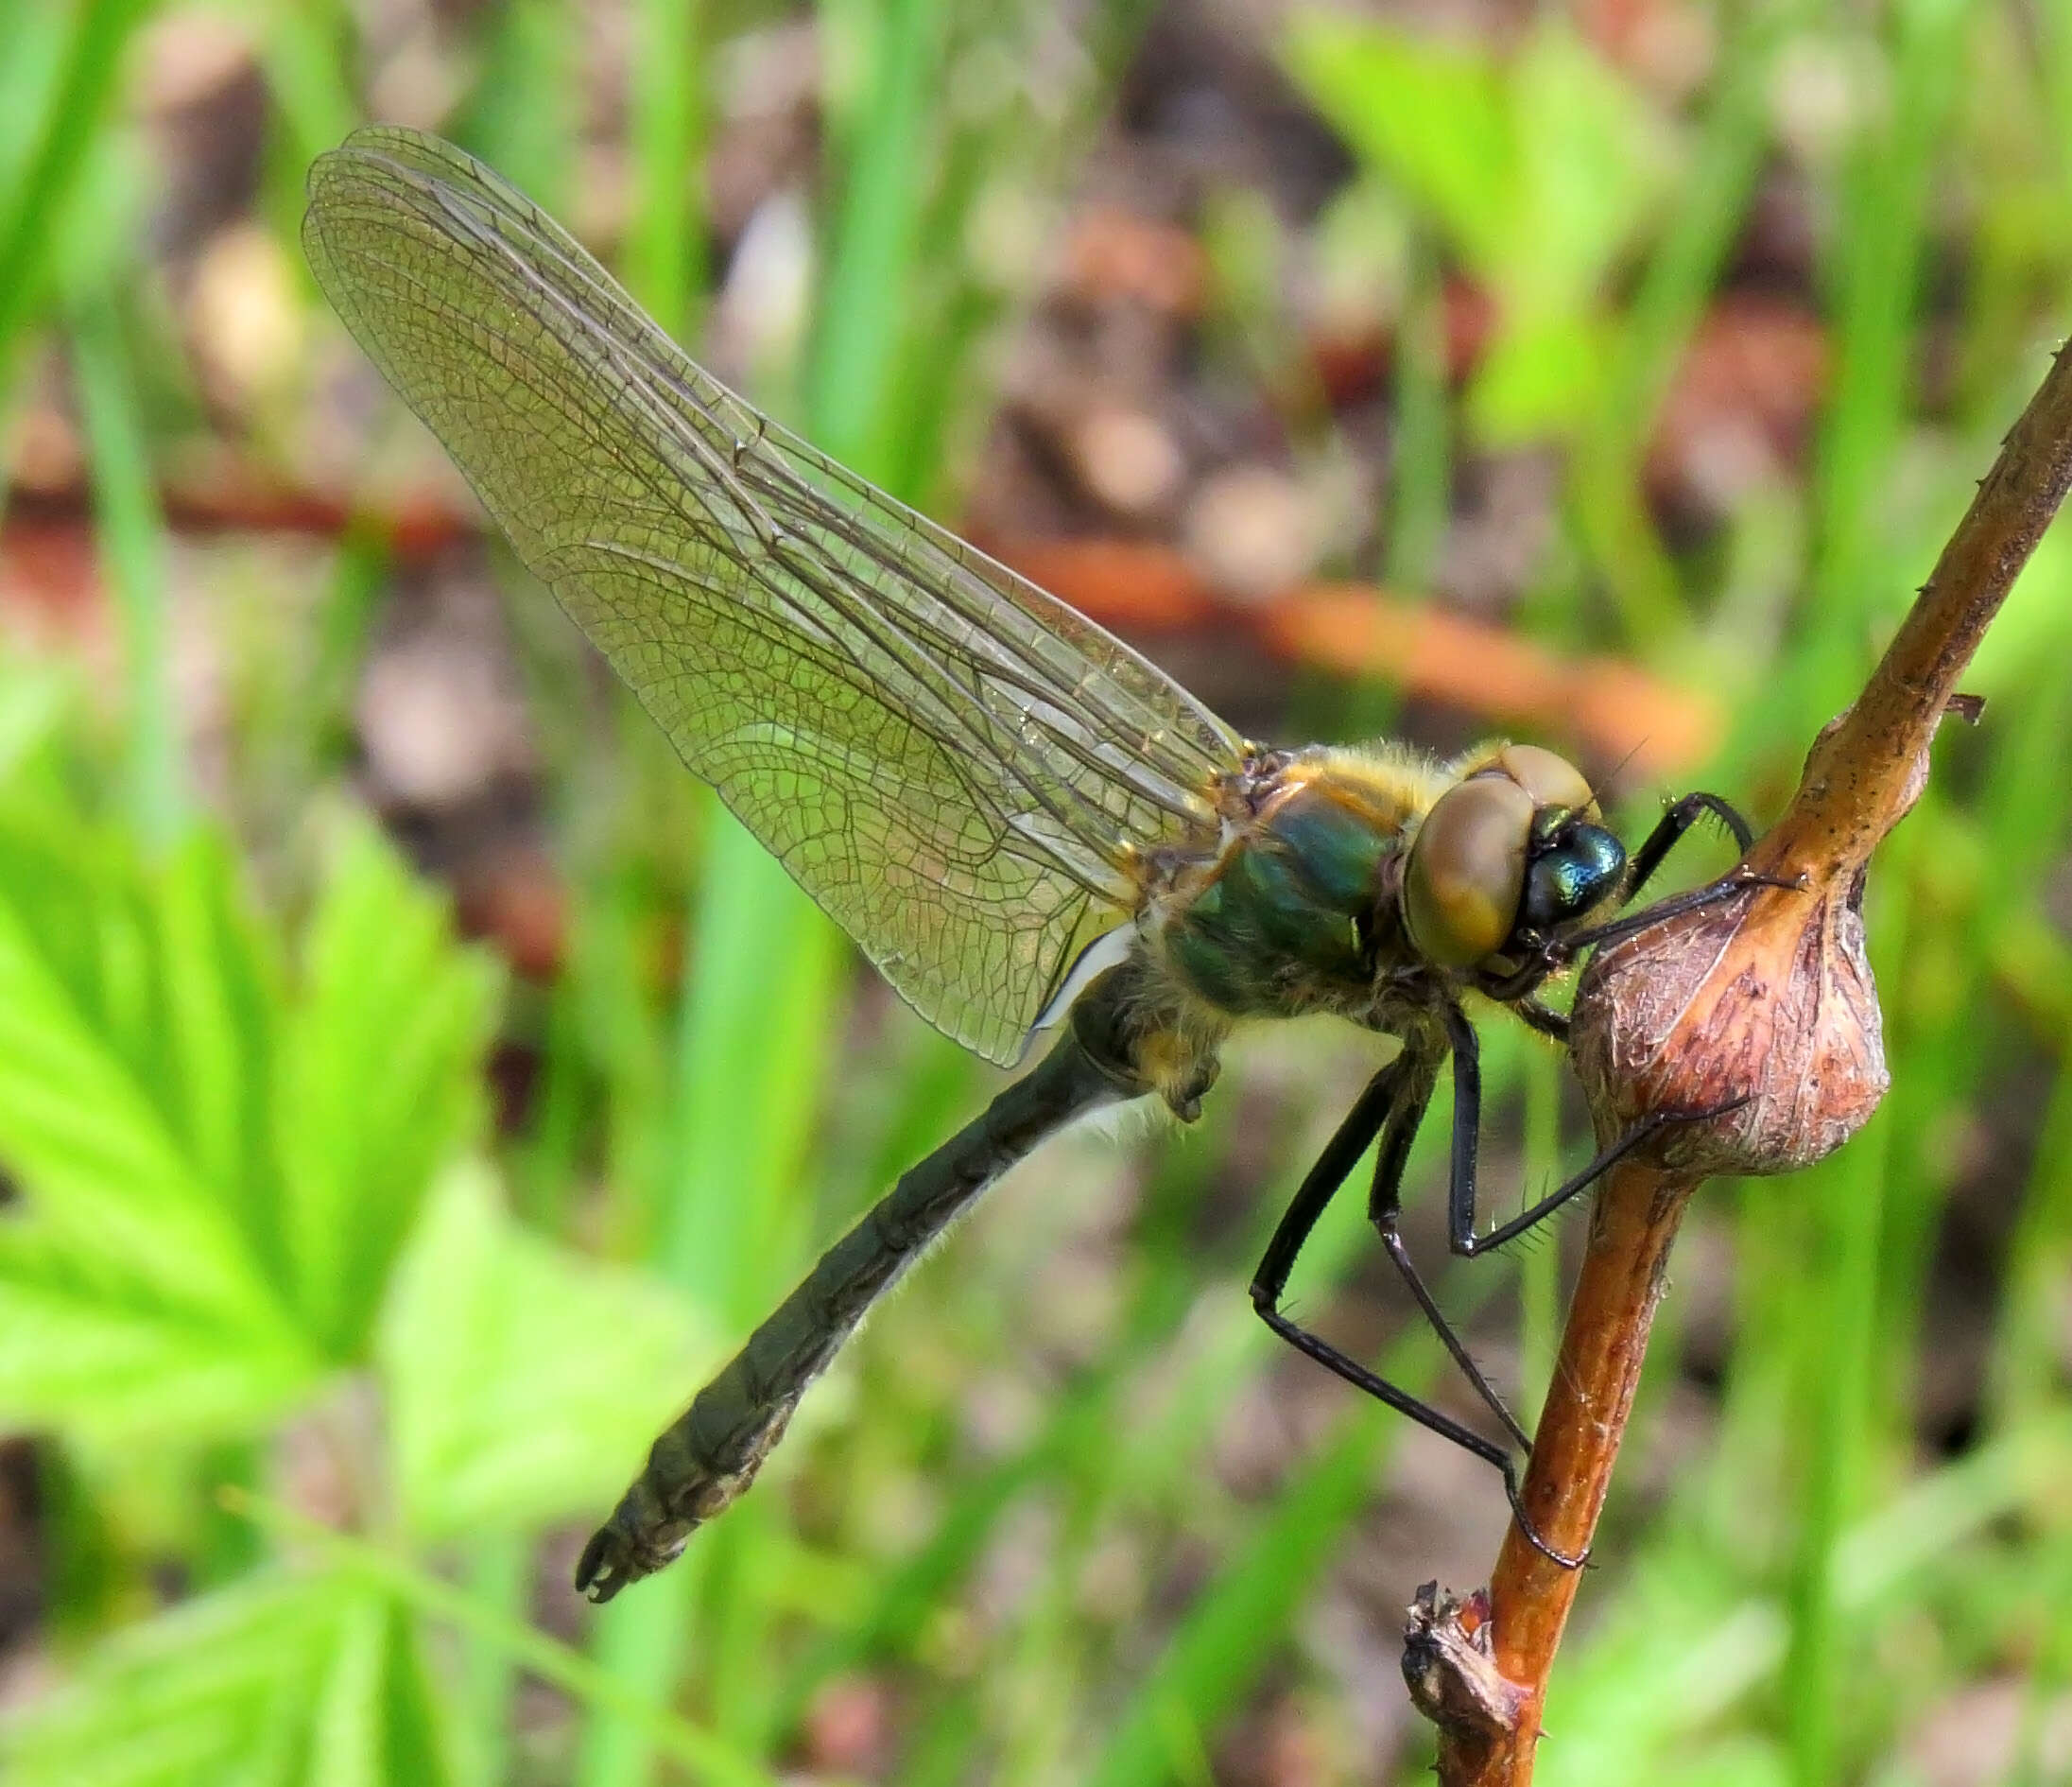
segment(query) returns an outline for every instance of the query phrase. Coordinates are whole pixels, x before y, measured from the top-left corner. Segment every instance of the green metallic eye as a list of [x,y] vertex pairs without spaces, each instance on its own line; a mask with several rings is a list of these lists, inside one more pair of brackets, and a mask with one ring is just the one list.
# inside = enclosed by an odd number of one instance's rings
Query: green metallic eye
[[1560,808],[1587,819],[1596,818],[1596,802],[1589,784],[1580,772],[1558,755],[1531,745],[1510,745],[1499,754],[1492,767],[1506,775],[1527,792],[1536,808]]
[[1494,954],[1510,937],[1516,923],[1525,878],[1527,851],[1536,805],[1534,795],[1509,774],[1481,774],[1456,786],[1439,799],[1422,823],[1411,844],[1404,883],[1404,920],[1411,942],[1428,961],[1448,967],[1468,967]]

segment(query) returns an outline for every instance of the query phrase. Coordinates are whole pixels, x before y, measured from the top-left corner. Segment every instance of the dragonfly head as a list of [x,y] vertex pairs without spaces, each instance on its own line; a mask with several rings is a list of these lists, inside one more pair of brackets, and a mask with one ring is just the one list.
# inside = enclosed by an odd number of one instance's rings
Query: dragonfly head
[[1602,825],[1595,798],[1583,775],[1563,758],[1537,747],[1513,745],[1445,791],[1426,813],[1411,842],[1403,883],[1403,917],[1411,943],[1427,961],[1446,967],[1470,968],[1519,951],[1583,916],[1615,890],[1625,871],[1627,854],[1616,837]]

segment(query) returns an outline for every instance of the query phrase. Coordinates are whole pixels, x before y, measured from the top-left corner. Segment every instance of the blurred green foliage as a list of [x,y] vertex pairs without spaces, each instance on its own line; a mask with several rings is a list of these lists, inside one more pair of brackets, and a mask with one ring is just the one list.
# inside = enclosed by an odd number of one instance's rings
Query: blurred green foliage
[[[1390,1696],[1344,1656],[1349,1605],[1377,1618],[1337,1572],[1371,1520],[1401,1428],[1347,1397],[1336,1427],[1239,1492],[1216,1462],[1286,1370],[1239,1288],[1304,1150],[1369,1060],[1355,1038],[1264,1038],[1236,1062],[1198,1134],[1151,1148],[1075,1140],[1008,1188],[810,1401],[767,1483],[640,1593],[580,1623],[564,1597],[570,1534],[599,1515],[684,1391],[786,1287],[816,1247],[984,1096],[984,1073],[932,1033],[854,1010],[840,942],[753,845],[706,807],[636,714],[602,710],[565,635],[515,590],[513,628],[534,697],[571,933],[561,973],[515,989],[343,793],[359,654],[379,622],[388,574],[379,542],[350,532],[320,578],[315,616],[227,548],[210,562],[232,637],[235,723],[213,779],[190,759],[179,718],[164,442],[200,408],[140,220],[151,214],[151,156],[126,92],[164,18],[143,0],[59,0],[0,9],[0,376],[11,414],[51,357],[68,370],[114,633],[112,688],[19,651],[0,660],[0,1417],[36,1438],[48,1606],[42,1639],[62,1680],[0,1726],[7,1779],[172,1784],[762,1781],[814,1753],[840,1693],[871,1689],[895,1723],[875,1768],[908,1782],[1186,1781],[1235,1773],[1226,1748],[1259,1708],[1298,1705],[1324,1778],[1373,1778],[1358,1696]],[[1430,575],[1445,538],[1456,472],[1520,440],[1559,444],[1563,536],[1538,569],[1520,623],[1711,688],[1735,718],[1703,782],[1773,807],[1813,731],[1851,693],[2066,323],[2072,272],[2072,24],[2061,8],[1751,3],[1696,18],[1711,39],[1709,73],[1669,108],[1551,13],[1502,45],[1298,9],[1274,47],[1356,165],[1313,234],[1371,251],[1402,295],[1388,547],[1392,576]],[[1987,724],[1947,743],[1929,796],[1879,861],[1869,911],[1896,1089],[1859,1142],[1813,1173],[1707,1192],[1691,1243],[1732,1251],[1732,1343],[1694,1440],[1671,1400],[1685,1347],[1672,1296],[1644,1394],[1637,1440],[1557,1680],[1543,1777],[1725,1784],[1921,1779],[1921,1719],[2004,1690],[1992,1763],[2009,1784],[2065,1778],[2047,1744],[2072,1691],[2072,1458],[2063,1315],[2072,1271],[2072,976],[2062,912],[2072,798],[2072,556],[2047,540],[1977,668]],[[899,494],[936,500],[990,406],[987,337],[1027,296],[1035,257],[974,252],[1001,217],[1044,218],[1070,187],[1146,21],[1141,6],[1090,8],[1061,56],[1050,9],[1006,0],[824,0],[814,321],[758,392]],[[1810,191],[1830,369],[1810,466],[1741,493],[1697,542],[1666,531],[1649,502],[1646,455],[1667,389],[1749,225],[1766,166],[1788,156]],[[645,302],[687,337],[706,308],[700,159],[730,42],[772,21],[757,10],[639,0],[623,131],[630,199],[620,264]],[[450,24],[466,71],[446,126],[560,211],[575,197],[585,101],[570,0],[512,0]],[[269,108],[256,211],[284,246],[308,159],[359,119],[360,24],[348,8],[267,1],[229,8],[263,72]],[[1989,1179],[2006,1229],[1983,1341],[1938,1324],[1937,1254],[1954,1190]],[[1221,267],[1252,267],[1212,303],[1254,306],[1203,335],[1285,367],[1269,311],[1291,226],[1233,204]],[[1526,1106],[1529,1177],[1561,1160],[1559,1081],[1549,1057],[1491,1032],[1495,1102]],[[1498,299],[1495,338],[1458,397],[1448,389],[1442,277],[1468,275]],[[1982,1346],[1989,1392],[1975,1432],[1924,1433],[1923,1379]],[[1356,1210],[1335,1212],[1304,1269],[1320,1300],[1366,1253]],[[1554,1249],[1526,1253],[1527,1356],[1545,1369]],[[492,1122],[500,1046],[535,1063],[521,1124]],[[1512,1288],[1501,1264],[1444,1293],[1459,1308]],[[1143,1173],[1125,1223],[1114,1216],[1118,1159]],[[1435,1368],[1428,1343],[1396,1344],[1412,1380]],[[1010,1412],[972,1434],[975,1384]]]
[[[1488,445],[1505,445],[1562,432],[1588,409],[1610,361],[1613,338],[1601,323],[1608,271],[1664,194],[1667,182],[1666,129],[1634,89],[1580,42],[1573,26],[1551,14],[1505,54],[1316,11],[1297,15],[1286,43],[1288,65],[1304,91],[1358,155],[1370,177],[1430,219],[1459,264],[1486,286],[1495,305],[1496,327],[1466,399],[1468,418]],[[1366,196],[1355,183],[1336,202],[1358,206]]]

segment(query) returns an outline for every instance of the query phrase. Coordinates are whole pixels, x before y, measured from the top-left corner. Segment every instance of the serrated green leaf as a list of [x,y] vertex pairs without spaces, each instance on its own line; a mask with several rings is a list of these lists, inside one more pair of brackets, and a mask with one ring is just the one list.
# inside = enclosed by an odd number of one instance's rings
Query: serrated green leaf
[[[129,1308],[175,1311],[279,1345],[293,1341],[278,1298],[236,1213],[191,1154],[183,1089],[172,1060],[179,1026],[167,1009],[164,952],[148,888],[108,853],[69,848],[11,824],[0,827],[0,1157],[23,1184],[47,1241],[74,1254],[78,1274],[114,1291]],[[217,1111],[245,1089],[234,1083],[208,1087],[204,1099]]]
[[236,1223],[277,1292],[288,1288],[278,1231],[277,1196],[266,1114],[271,1101],[275,1026],[284,990],[276,946],[237,890],[235,863],[219,837],[195,829],[158,878],[153,904],[162,973],[168,1114],[184,1140],[185,1154]]
[[684,1720],[573,1647],[378,1545],[331,1529],[262,1499],[240,1498],[234,1510],[283,1544],[389,1597],[395,1606],[422,1620],[429,1631],[451,1625],[521,1667],[528,1675],[594,1709],[608,1710],[641,1732],[663,1756],[681,1765],[686,1778],[726,1787],[774,1787],[773,1778],[727,1740]]
[[12,808],[0,814],[0,1159],[25,1186],[25,1206],[0,1224],[0,1421],[43,1424],[104,1441],[136,1435],[199,1440],[251,1428],[280,1412],[331,1365],[364,1358],[372,1311],[427,1184],[476,1123],[495,977],[483,959],[456,946],[441,901],[418,886],[370,831],[355,833],[341,853],[311,925],[304,981],[290,1003],[275,944],[242,894],[228,848],[201,834],[149,872],[117,840]]
[[714,1348],[694,1346],[694,1322],[686,1303],[648,1277],[580,1259],[524,1231],[508,1216],[487,1169],[472,1164],[452,1171],[441,1183],[400,1268],[376,1345],[388,1397],[396,1501],[405,1529],[422,1541],[525,1526],[603,1506],[617,1494],[655,1431],[681,1404],[699,1365],[714,1362]]
[[0,1761],[11,1787],[445,1787],[452,1779],[450,1735],[426,1679],[416,1622],[393,1602],[349,1574],[273,1574],[198,1600],[124,1631],[99,1647],[71,1683],[0,1728]]
[[200,1599],[126,1630],[97,1648],[73,1680],[0,1727],[0,1763],[10,1787],[177,1787],[203,1780],[243,1787],[284,1787],[307,1778],[310,1709],[332,1659],[342,1617],[371,1597],[342,1577],[274,1575]]
[[462,1773],[455,1761],[458,1735],[454,1720],[447,1713],[426,1655],[423,1627],[406,1607],[392,1601],[386,1604],[388,1622],[388,1663],[383,1677],[383,1739],[388,1766],[376,1787],[442,1787]]
[[340,1621],[328,1669],[315,1704],[306,1787],[438,1787],[451,1778],[447,1736],[424,1675],[414,1622],[389,1600],[370,1596],[349,1605]]
[[12,807],[0,815],[0,1159],[23,1187],[24,1202],[0,1223],[0,1422],[44,1426],[103,1441],[129,1436],[204,1438],[259,1424],[306,1388],[321,1362],[298,1332],[254,1232],[273,1199],[262,1114],[277,976],[262,932],[239,894],[228,851],[200,837],[148,874],[117,838],[94,832],[72,817]]
[[350,833],[311,926],[304,948],[302,995],[285,1024],[275,1136],[284,1183],[282,1219],[295,1307],[310,1334],[333,1360],[350,1363],[362,1358],[388,1275],[433,1176],[478,1129],[482,1119],[481,1068],[491,1033],[499,979],[487,955],[457,946],[445,902],[413,878],[371,827]]
[[93,1276],[76,1246],[54,1244],[32,1219],[0,1223],[0,1425],[54,1429],[93,1441],[132,1443],[159,1439],[184,1440],[251,1431],[293,1404],[308,1388],[319,1363],[292,1333],[275,1326],[226,1326],[150,1299],[130,1283]]

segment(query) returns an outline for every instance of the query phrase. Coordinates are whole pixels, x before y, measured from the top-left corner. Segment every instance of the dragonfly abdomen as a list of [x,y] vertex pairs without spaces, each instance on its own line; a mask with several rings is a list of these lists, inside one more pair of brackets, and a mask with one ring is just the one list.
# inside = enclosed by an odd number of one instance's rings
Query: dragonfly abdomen
[[648,1459],[605,1526],[594,1535],[578,1567],[577,1587],[600,1602],[669,1562],[699,1525],[721,1512],[748,1488],[804,1396],[871,1306],[974,1199],[1046,1136],[1089,1111],[1154,1089],[1138,1075],[1129,990],[1118,977],[1089,993],[1096,1015],[1073,1026],[1032,1072],[1007,1087],[976,1119],[903,1175],[891,1191],[828,1249],[806,1276],[652,1446]]

